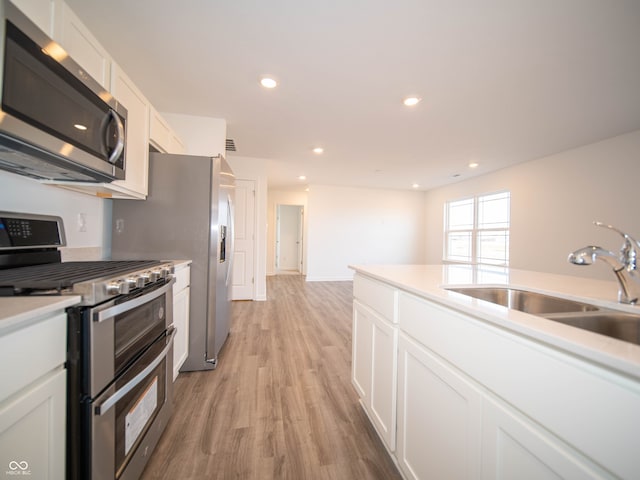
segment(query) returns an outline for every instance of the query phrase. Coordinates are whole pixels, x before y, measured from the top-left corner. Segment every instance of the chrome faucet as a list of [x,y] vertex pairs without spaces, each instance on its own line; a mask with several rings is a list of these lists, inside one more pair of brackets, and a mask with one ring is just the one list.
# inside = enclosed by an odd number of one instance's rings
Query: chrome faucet
[[619,284],[618,295],[618,301],[622,303],[635,304],[638,300],[640,296],[640,273],[637,266],[637,256],[640,249],[640,243],[629,235],[610,225],[605,224],[601,222],[593,221],[596,226],[607,228],[616,232],[624,238],[624,243],[621,248],[619,255],[597,246],[588,246],[571,253],[568,258],[568,261],[576,265],[592,265],[598,258],[611,266]]

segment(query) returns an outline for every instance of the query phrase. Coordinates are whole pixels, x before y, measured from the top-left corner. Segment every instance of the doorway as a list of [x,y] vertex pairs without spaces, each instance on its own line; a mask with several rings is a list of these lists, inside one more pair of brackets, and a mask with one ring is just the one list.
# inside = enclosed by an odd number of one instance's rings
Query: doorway
[[293,273],[294,274],[301,274],[303,271],[303,221],[304,209],[302,205],[277,205],[276,218],[276,273],[281,274]]

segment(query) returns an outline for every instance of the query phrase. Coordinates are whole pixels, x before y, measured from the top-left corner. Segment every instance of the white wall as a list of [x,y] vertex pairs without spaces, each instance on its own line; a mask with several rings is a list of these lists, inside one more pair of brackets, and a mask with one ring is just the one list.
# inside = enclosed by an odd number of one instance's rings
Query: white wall
[[352,278],[352,271],[348,269],[348,264],[424,264],[425,205],[423,192],[324,186],[312,185],[308,196],[307,238],[307,281],[348,280]]
[[[51,215],[56,215],[62,217],[65,229],[68,249],[63,250],[63,260],[103,259],[108,253],[108,239],[110,235],[111,201],[92,196],[42,184],[35,180],[8,172],[0,171],[0,211],[5,211]],[[79,231],[78,215],[84,213],[86,231]]]
[[267,275],[274,275],[276,272],[275,264],[276,232],[276,214],[278,205],[300,205],[304,207],[303,228],[303,269],[302,273],[306,275],[308,257],[307,252],[307,201],[308,195],[306,191],[298,190],[276,189],[269,189],[267,201]]
[[255,200],[255,242],[256,246],[254,262],[255,266],[255,300],[266,300],[267,296],[266,289],[267,257],[267,160],[257,158],[243,157],[233,155],[229,155],[227,159],[237,179],[250,180],[255,181],[256,189]]
[[592,221],[597,220],[614,225],[635,237],[640,237],[639,191],[640,173],[640,130],[631,133],[504,169],[500,171],[426,192],[427,223],[430,227],[426,234],[426,263],[441,263],[443,244],[443,206],[447,200],[504,189],[511,191],[511,212],[510,265],[516,268],[613,280],[610,268],[601,262],[589,267],[577,267],[565,261],[570,252],[586,245],[599,245],[617,253],[623,239],[612,232],[593,226]]

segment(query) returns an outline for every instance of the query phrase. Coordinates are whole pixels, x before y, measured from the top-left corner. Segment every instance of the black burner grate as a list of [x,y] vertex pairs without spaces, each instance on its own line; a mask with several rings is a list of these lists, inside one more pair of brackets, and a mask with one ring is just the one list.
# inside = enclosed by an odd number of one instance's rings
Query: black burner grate
[[39,265],[0,270],[0,289],[6,292],[10,289],[15,293],[43,290],[55,290],[59,291],[67,289],[78,283],[101,279],[155,266],[163,262],[151,260],[136,260],[134,261],[104,261],[68,262]]

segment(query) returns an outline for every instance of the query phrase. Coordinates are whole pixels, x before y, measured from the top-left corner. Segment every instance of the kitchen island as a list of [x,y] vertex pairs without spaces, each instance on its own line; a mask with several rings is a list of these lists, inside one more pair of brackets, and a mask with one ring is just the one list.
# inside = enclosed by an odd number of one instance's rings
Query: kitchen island
[[614,282],[490,267],[405,265],[401,266],[355,266],[352,382],[371,421],[406,478],[640,478],[640,463],[634,441],[640,428],[640,346],[477,299],[443,288],[466,286],[502,286],[548,294],[609,309],[637,312],[640,308],[615,302],[617,287]]

